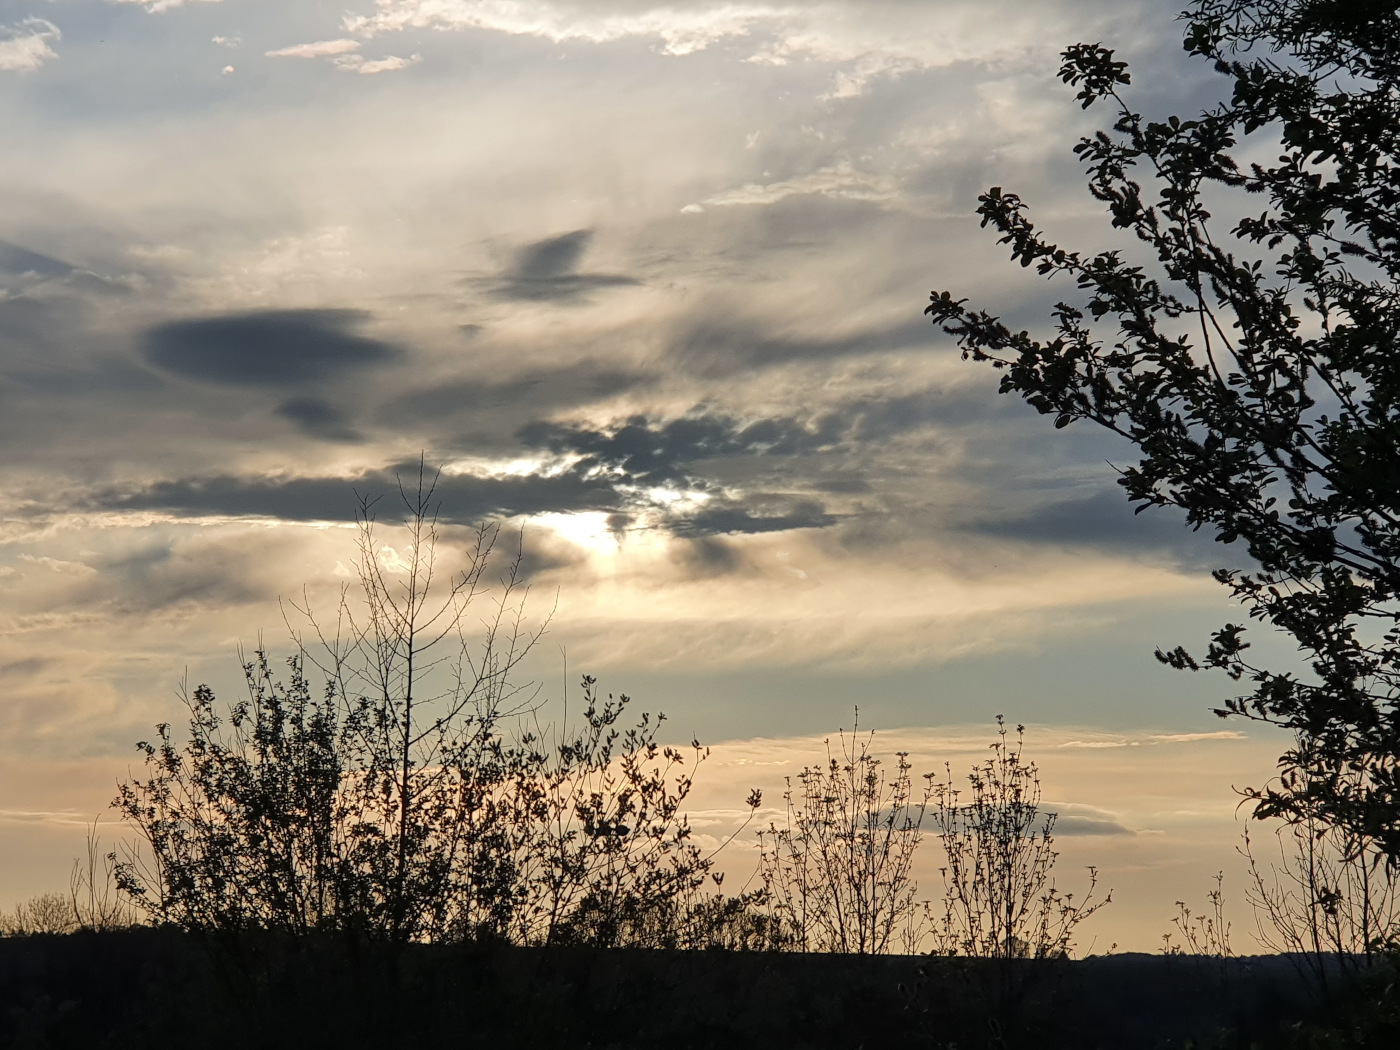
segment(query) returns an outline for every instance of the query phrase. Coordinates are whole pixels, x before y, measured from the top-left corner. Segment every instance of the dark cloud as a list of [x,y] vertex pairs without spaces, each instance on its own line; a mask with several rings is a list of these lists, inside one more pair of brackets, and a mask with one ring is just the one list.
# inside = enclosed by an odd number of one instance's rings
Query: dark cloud
[[[688,539],[829,527],[851,517],[828,508],[828,496],[871,492],[870,474],[849,469],[844,460],[941,421],[986,415],[988,400],[980,392],[917,390],[891,399],[861,398],[806,417],[791,415],[746,419],[701,407],[680,417],[662,420],[637,414],[602,425],[539,420],[521,428],[514,434],[519,446],[542,455],[550,465],[531,475],[443,477],[438,492],[446,519],[465,522],[495,517],[589,510],[613,515],[611,527],[623,534],[642,515],[648,525]],[[163,481],[142,490],[104,493],[96,502],[105,509],[161,509],[185,515],[265,516],[295,520],[345,520],[354,514],[353,490],[369,493],[394,492],[394,468],[350,478],[252,478],[221,475]],[[645,381],[632,373],[596,371],[590,365],[493,384],[458,384],[414,392],[381,412],[380,421],[394,423],[491,408],[500,403],[548,401],[580,388],[598,394]],[[275,411],[315,437],[350,441],[357,436],[339,409],[323,399],[303,395],[283,401]],[[702,503],[662,500],[655,489],[677,489],[708,494]],[[1019,521],[976,522],[981,531],[1014,531]]]
[[[972,531],[1029,543],[1095,548],[1119,552],[1146,554],[1159,552],[1179,562],[1198,568],[1211,568],[1221,561],[1223,551],[1208,531],[1194,532],[1186,526],[1181,512],[1152,507],[1136,515],[1122,490],[1102,490],[1087,497],[1052,503],[1025,514],[998,520],[982,520],[965,527]],[[1237,561],[1245,556],[1242,549],[1230,548]]]
[[749,506],[733,505],[709,507],[695,514],[676,517],[671,526],[676,535],[701,537],[728,534],[749,534],[826,527],[834,524],[840,519],[827,513],[821,504],[811,500],[789,499],[764,494],[754,498],[759,513],[753,513]]
[[858,475],[842,475],[817,478],[812,481],[812,487],[818,491],[836,495],[852,495],[866,493],[871,491],[871,485],[867,479]]
[[17,276],[33,275],[40,278],[46,278],[67,276],[74,271],[74,267],[58,259],[29,250],[9,242],[0,240],[0,273]]
[[129,294],[130,288],[92,271],[75,267],[60,259],[33,251],[10,242],[0,240],[0,289],[9,295],[22,295],[37,285],[59,285],[72,294],[105,296]]
[[30,677],[53,663],[51,659],[40,657],[29,657],[0,664],[0,678],[9,678],[18,679]]
[[514,276],[523,281],[547,281],[570,275],[575,271],[592,236],[592,232],[588,230],[580,230],[538,242],[528,246],[521,251]]
[[1073,837],[1078,836],[1102,836],[1135,835],[1134,831],[1120,822],[1109,813],[1091,806],[1069,803],[1056,804],[1042,803],[1041,810],[1054,816],[1053,834],[1057,836]]
[[[702,408],[665,422],[637,414],[602,426],[540,421],[521,427],[516,436],[527,447],[580,458],[584,469],[610,474],[638,485],[671,484],[701,479],[704,471],[696,465],[721,458],[798,457],[840,452],[856,452],[935,425],[955,425],[997,417],[1005,405],[988,392],[932,389],[886,399],[863,398],[832,406],[807,418],[791,415],[747,420]],[[832,472],[827,464],[812,468],[811,490],[852,493],[868,490],[868,481],[859,474]]]
[[613,396],[651,381],[651,377],[641,373],[607,369],[586,363],[530,373],[503,382],[465,381],[442,384],[409,393],[385,406],[379,415],[383,423],[398,424],[428,419],[441,420],[476,411],[525,405],[538,409],[556,405],[578,405]]
[[279,582],[267,574],[266,539],[250,542],[246,539],[240,542],[198,542],[182,544],[156,544],[119,557],[103,559],[94,564],[101,572],[88,583],[88,593],[94,602],[110,603],[112,609],[128,615],[143,615],[184,605],[214,606],[268,601],[277,595]]
[[[95,507],[114,510],[158,510],[189,516],[269,517],[293,521],[352,521],[359,504],[357,493],[371,498],[398,492],[398,479],[416,476],[417,462],[348,478],[250,478],[225,475],[160,482],[135,491],[110,491],[93,498]],[[501,516],[527,515],[551,511],[620,510],[622,499],[609,483],[570,472],[548,476],[530,475],[499,478],[464,475],[442,475],[435,492],[445,522],[469,523]]]
[[719,376],[746,369],[800,361],[825,361],[844,357],[932,347],[938,340],[936,333],[921,317],[893,324],[870,328],[840,336],[803,336],[776,334],[757,325],[727,320],[708,319],[678,333],[671,342],[670,357],[681,367],[699,374]]
[[660,423],[638,415],[604,428],[542,422],[527,425],[518,432],[518,438],[528,447],[580,457],[580,466],[586,471],[608,474],[638,485],[657,485],[697,481],[697,474],[687,466],[706,459],[759,455],[796,455],[833,447],[845,437],[844,420],[832,414],[807,423],[793,418],[773,418],[746,422],[721,414],[696,414]]
[[676,544],[674,559],[692,578],[710,578],[731,573],[740,568],[744,561],[741,553],[733,544],[713,535],[688,536],[686,542]]
[[357,442],[364,439],[348,422],[343,414],[333,406],[319,399],[308,397],[287,399],[274,410],[280,416],[294,423],[306,434],[326,440],[345,442]]
[[513,558],[519,555],[522,578],[538,582],[550,576],[559,577],[570,570],[576,569],[587,560],[587,555],[579,547],[548,532],[531,530],[527,528],[524,532],[497,536],[497,547],[506,557]]
[[146,334],[146,358],[155,365],[184,377],[237,386],[279,386],[322,382],[357,369],[386,363],[400,356],[401,350],[382,342],[357,335],[350,330],[367,319],[365,312],[349,310],[277,310],[169,322],[153,329]]
[[1077,836],[1129,835],[1136,834],[1123,824],[1110,820],[1071,816],[1062,816],[1056,821],[1053,831],[1056,836],[1070,837]]
[[[1041,803],[1034,825],[1037,832],[1048,824],[1054,836],[1061,837],[1135,835],[1134,831],[1102,811],[1089,806],[1075,805],[1057,805]],[[924,827],[939,831],[948,823],[960,823],[956,817],[950,822],[936,813],[925,813],[922,823]]]
[[588,292],[602,288],[640,284],[637,280],[626,275],[576,272],[593,235],[592,231],[584,229],[529,244],[521,250],[512,269],[495,285],[495,294],[504,299],[527,301],[566,301],[580,298]]

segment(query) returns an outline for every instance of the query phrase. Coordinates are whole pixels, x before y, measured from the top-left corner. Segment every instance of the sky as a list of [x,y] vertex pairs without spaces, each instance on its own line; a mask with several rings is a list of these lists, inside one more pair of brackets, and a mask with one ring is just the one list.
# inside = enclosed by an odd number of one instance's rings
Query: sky
[[1085,426],[1055,431],[922,317],[930,289],[950,290],[1030,328],[1067,292],[1015,267],[974,216],[977,195],[993,184],[1017,191],[1063,242],[1097,249],[1118,243],[1081,181],[1071,146],[1107,115],[1082,111],[1055,74],[1063,46],[1099,39],[1133,62],[1133,104],[1150,113],[1192,112],[1215,98],[1219,78],[1183,57],[1171,6],[1140,0],[686,0],[0,0],[0,766],[0,905],[58,885],[155,722],[178,721],[182,680],[237,690],[239,647],[290,651],[281,598],[332,600],[354,563],[357,500],[378,496],[389,523],[398,478],[415,478],[420,456],[437,469],[444,549],[456,549],[479,520],[522,531],[532,616],[549,629],[529,668],[547,702],[581,672],[669,717],[668,733],[716,746],[696,789],[696,824],[723,830],[751,785],[774,791],[860,710],[861,725],[935,767],[981,756],[998,712],[1022,724],[1061,820],[1064,878],[1095,862],[1115,902],[1095,919],[1095,943],[1152,951],[1184,893],[1202,901],[1218,868],[1243,909],[1237,788],[1269,779],[1281,739],[1211,715],[1233,683],[1162,668],[1153,648],[1196,645],[1237,614],[1207,571],[1239,560],[1165,511],[1134,516],[1114,480],[1132,450]]

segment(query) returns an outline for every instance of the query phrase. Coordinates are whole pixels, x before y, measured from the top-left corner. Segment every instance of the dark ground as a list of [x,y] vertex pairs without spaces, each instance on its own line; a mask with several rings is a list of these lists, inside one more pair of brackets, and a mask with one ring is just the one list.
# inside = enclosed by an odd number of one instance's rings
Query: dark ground
[[[389,948],[333,938],[294,942],[259,938],[215,945],[170,931],[149,930],[0,940],[0,1046],[7,1048],[336,1048],[440,1047],[700,1050],[883,1048],[1102,1050],[1366,1046],[1400,1048],[1400,1031],[1369,1017],[1373,1033],[1360,1035],[1361,1021],[1335,1019],[1286,957],[1225,960],[1128,954],[1055,964],[1022,963],[1006,970],[987,963],[909,958],[573,949],[528,950],[499,946]],[[1393,989],[1375,982],[1357,1001],[1388,1014]],[[1332,1033],[1317,1027],[1331,1016]]]

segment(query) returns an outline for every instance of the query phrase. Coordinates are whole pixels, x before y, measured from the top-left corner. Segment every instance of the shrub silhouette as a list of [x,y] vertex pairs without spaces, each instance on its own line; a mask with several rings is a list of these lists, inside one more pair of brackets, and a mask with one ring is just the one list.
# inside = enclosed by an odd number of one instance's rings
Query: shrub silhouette
[[1334,996],[1333,981],[1339,975],[1349,983],[1363,972],[1393,960],[1400,937],[1400,885],[1396,869],[1381,852],[1375,840],[1318,818],[1280,824],[1275,830],[1277,860],[1267,860],[1255,852],[1254,841],[1246,828],[1242,850],[1248,864],[1247,900],[1254,910],[1259,942],[1272,951],[1288,954],[1299,966],[1315,991],[1328,1001]]
[[1163,954],[1207,956],[1218,959],[1228,959],[1234,955],[1230,941],[1231,923],[1225,919],[1223,886],[1224,874],[1223,869],[1213,876],[1214,888],[1207,893],[1207,910],[1196,913],[1182,900],[1176,901],[1177,914],[1170,921],[1181,941],[1173,944],[1173,932],[1163,934]]
[[1080,901],[1058,889],[1052,873],[1058,854],[1052,847],[1056,813],[1042,811],[1040,781],[1035,763],[1022,760],[1024,726],[1017,726],[1015,742],[1009,740],[1003,716],[997,715],[998,738],[991,746],[992,756],[969,772],[970,795],[966,800],[955,786],[950,766],[946,766],[947,780],[935,785],[936,829],[946,856],[944,910],[935,932],[936,953],[1002,959],[1066,959],[1072,947],[1075,928],[1111,901],[1111,892],[1101,900],[1094,900],[1098,872],[1091,866],[1088,890]]
[[[506,734],[532,709],[511,676],[544,631],[525,627],[520,554],[509,560],[493,596],[484,580],[498,533],[481,527],[462,573],[441,578],[431,476],[421,469],[416,488],[399,490],[406,512],[401,551],[382,549],[370,503],[362,503],[359,519],[359,604],[344,591],[334,625],[321,622],[307,601],[291,607],[306,621],[284,681],[274,673],[265,649],[243,661],[247,697],[227,707],[203,684],[185,695],[189,734],[181,747],[165,723],[154,743],[141,743],[147,774],[122,785],[114,804],[145,840],[147,854],[130,853],[115,866],[120,889],[154,920],[198,931],[271,930],[295,934],[339,929],[390,942],[496,938],[523,944],[632,944],[679,936],[704,915],[733,916],[701,892],[713,862],[691,842],[682,807],[694,770],[707,754],[696,742],[688,752],[656,743],[660,717],[620,729],[629,698],[599,698],[593,678],[583,678],[584,713],[578,725]],[[469,607],[489,600],[482,637],[469,643],[465,625]],[[314,667],[325,679],[324,689],[314,693],[307,674]],[[695,909],[695,922],[673,913],[677,901]]]
[[79,918],[68,895],[56,892],[49,892],[37,895],[19,904],[9,913],[0,913],[0,936],[13,937],[72,933],[80,928]]
[[796,796],[791,778],[787,782],[784,825],[771,824],[760,836],[760,871],[771,911],[796,950],[873,954],[889,952],[918,911],[912,866],[931,789],[914,790],[907,753],[897,753],[893,776],[888,779],[870,748],[874,734],[859,737],[858,716],[850,736],[840,732],[838,754],[827,739],[827,763],[803,768],[797,775]]

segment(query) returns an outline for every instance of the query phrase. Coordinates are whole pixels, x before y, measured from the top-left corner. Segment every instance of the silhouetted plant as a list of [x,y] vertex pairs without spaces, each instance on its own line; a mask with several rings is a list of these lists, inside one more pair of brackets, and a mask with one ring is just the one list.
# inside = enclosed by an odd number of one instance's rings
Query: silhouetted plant
[[[619,729],[629,698],[598,698],[592,677],[583,680],[585,714],[577,726],[506,734],[536,708],[510,677],[544,630],[525,628],[519,553],[506,566],[478,641],[469,642],[464,616],[487,592],[484,580],[497,533],[479,528],[464,572],[439,580],[432,480],[422,471],[415,490],[402,489],[407,543],[398,551],[380,546],[370,502],[362,503],[359,521],[359,605],[344,590],[334,625],[322,622],[307,601],[291,607],[306,620],[284,682],[273,673],[264,649],[243,663],[247,698],[225,709],[206,685],[185,696],[190,738],[180,747],[163,724],[156,743],[142,743],[147,776],[122,785],[115,804],[149,845],[148,856],[129,855],[115,867],[120,888],[154,919],[196,930],[266,929],[294,933],[336,928],[396,941],[501,938],[524,944],[583,943],[610,945],[650,943],[687,927],[674,902],[695,898],[713,863],[693,843],[681,807],[705,750],[696,742],[688,753],[656,742],[660,718]],[[313,667],[326,679],[324,691],[314,695],[306,673]]]
[[0,936],[9,937],[72,933],[81,927],[70,897],[62,893],[50,892],[37,895],[19,904],[10,913],[0,913]]
[[1223,959],[1233,957],[1230,941],[1231,924],[1224,918],[1223,870],[1212,877],[1216,887],[1207,893],[1207,910],[1195,914],[1184,901],[1176,901],[1177,914],[1171,921],[1181,939],[1180,943],[1173,943],[1173,934],[1169,932],[1163,935],[1163,953],[1172,955],[1189,954]]
[[249,697],[224,712],[209,686],[181,696],[189,712],[189,739],[182,750],[175,744],[169,724],[158,725],[159,742],[138,744],[146,759],[147,778],[122,784],[114,806],[139,830],[149,848],[149,857],[132,852],[116,866],[120,888],[155,921],[194,930],[268,929],[301,933],[347,922],[373,927],[380,916],[366,915],[370,886],[352,859],[357,842],[376,831],[355,812],[365,780],[351,781],[344,763],[358,722],[342,725],[334,692],[321,701],[313,698],[298,657],[289,659],[290,682],[284,686],[273,674],[262,650],[243,665]]
[[94,820],[86,829],[85,858],[75,858],[70,876],[69,898],[79,929],[99,932],[127,928],[137,923],[138,914],[129,898],[121,892],[117,877],[119,860],[116,852],[103,850],[98,832],[98,821]]
[[582,679],[584,713],[576,729],[536,727],[500,753],[508,771],[495,800],[505,814],[508,841],[499,841],[500,856],[512,873],[511,907],[492,932],[522,943],[586,943],[608,946],[671,946],[685,940],[687,902],[699,906],[697,894],[710,876],[713,860],[690,840],[690,828],[681,808],[692,787],[694,770],[710,753],[695,740],[687,751],[657,743],[656,735],[664,716],[653,720],[646,713],[626,731],[617,728],[630,698],[599,698],[593,677]]
[[1118,478],[1133,505],[1181,508],[1187,525],[1246,548],[1213,574],[1253,618],[1290,637],[1309,672],[1264,667],[1252,656],[1244,624],[1226,624],[1195,656],[1178,646],[1157,656],[1176,669],[1219,668],[1250,691],[1224,701],[1219,712],[1284,725],[1301,741],[1280,762],[1309,792],[1293,795],[1286,776],[1276,790],[1254,791],[1255,816],[1348,827],[1400,862],[1400,476],[1396,352],[1400,337],[1400,233],[1396,226],[1397,88],[1400,83],[1400,10],[1383,0],[1194,0],[1185,16],[1184,47],[1223,76],[1221,101],[1198,114],[1147,119],[1131,105],[1128,65],[1098,43],[1068,47],[1060,74],[1083,106],[1109,105],[1114,125],[1077,143],[1090,191],[1138,250],[1068,251],[1034,227],[1020,198],[995,186],[980,198],[979,213],[1023,267],[1074,281],[1079,293],[1051,309],[1049,331],[1039,337],[937,291],[926,311],[972,358],[1001,370],[1001,385],[1062,427],[1085,419],[1132,442],[1140,456]]
[[1042,811],[1040,782],[1036,765],[1022,760],[1024,726],[1017,726],[1015,742],[1009,741],[1003,717],[997,716],[998,738],[991,746],[992,756],[969,772],[970,796],[965,802],[947,765],[947,780],[935,785],[936,827],[946,856],[944,911],[935,932],[936,954],[1006,959],[1052,959],[1069,957],[1076,928],[1111,900],[1111,892],[1096,902],[1097,871],[1091,865],[1088,889],[1081,901],[1057,888],[1052,870],[1059,853],[1052,848],[1055,813]]
[[871,954],[889,952],[918,912],[912,866],[932,788],[914,789],[907,753],[897,752],[893,776],[887,779],[879,758],[869,751],[874,734],[860,737],[857,720],[850,737],[839,734],[839,753],[833,754],[828,738],[826,765],[806,767],[797,775],[796,794],[790,777],[785,794],[785,821],[760,833],[760,871],[772,913],[787,930],[798,950]]
[[[1253,840],[1246,827],[1242,852],[1248,862],[1250,879],[1246,896],[1254,910],[1259,939],[1269,950],[1290,953],[1325,997],[1331,997],[1329,974],[1337,971],[1348,978],[1386,958],[1400,942],[1400,901],[1397,897],[1397,871],[1393,860],[1376,840],[1318,814],[1305,813],[1275,827],[1279,858],[1267,862],[1255,853]],[[1306,798],[1309,785],[1300,782],[1286,789]]]

